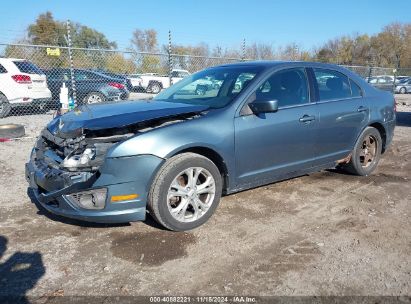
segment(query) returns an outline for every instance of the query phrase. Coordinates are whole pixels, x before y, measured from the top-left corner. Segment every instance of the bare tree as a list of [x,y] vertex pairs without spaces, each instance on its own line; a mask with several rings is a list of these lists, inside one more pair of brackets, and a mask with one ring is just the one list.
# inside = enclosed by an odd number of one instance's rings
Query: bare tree
[[142,30],[140,29],[136,29],[133,33],[133,35],[131,41],[132,44],[135,49],[140,52],[154,52],[158,51],[158,47],[157,32],[153,29]]

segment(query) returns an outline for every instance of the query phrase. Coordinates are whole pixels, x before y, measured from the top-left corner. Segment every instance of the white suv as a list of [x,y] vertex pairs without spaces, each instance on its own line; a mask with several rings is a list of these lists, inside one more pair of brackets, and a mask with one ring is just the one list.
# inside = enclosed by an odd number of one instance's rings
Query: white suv
[[24,105],[39,106],[42,110],[51,100],[51,93],[47,86],[46,75],[36,65],[24,59],[6,58],[0,58],[0,118],[7,116],[11,109],[11,107]]

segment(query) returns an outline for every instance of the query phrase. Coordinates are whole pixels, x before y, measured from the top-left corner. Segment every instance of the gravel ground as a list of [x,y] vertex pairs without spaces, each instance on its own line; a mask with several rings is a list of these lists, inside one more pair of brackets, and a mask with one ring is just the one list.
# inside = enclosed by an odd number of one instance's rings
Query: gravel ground
[[[111,226],[84,223],[60,218],[40,211],[29,199],[24,174],[24,166],[36,136],[53,115],[37,115],[5,118],[0,123],[21,123],[25,125],[28,138],[0,144],[0,295],[6,292],[44,299],[51,296],[72,295],[328,295],[411,295],[411,106],[399,105],[398,121],[393,144],[383,157],[377,171],[370,177],[349,176],[333,171],[325,171],[285,181],[224,197],[214,216],[202,227],[186,233],[175,233],[163,230],[150,219],[145,222]],[[396,98],[399,103],[411,104],[411,95]]]

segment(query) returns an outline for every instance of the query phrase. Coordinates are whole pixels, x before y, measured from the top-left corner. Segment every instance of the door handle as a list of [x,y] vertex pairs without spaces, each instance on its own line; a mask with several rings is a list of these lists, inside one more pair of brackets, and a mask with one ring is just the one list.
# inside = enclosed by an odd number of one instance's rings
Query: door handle
[[315,116],[304,115],[304,116],[299,119],[299,121],[304,123],[308,122],[313,121],[315,120]]
[[364,112],[368,111],[368,108],[363,106],[361,106],[356,110],[359,112]]

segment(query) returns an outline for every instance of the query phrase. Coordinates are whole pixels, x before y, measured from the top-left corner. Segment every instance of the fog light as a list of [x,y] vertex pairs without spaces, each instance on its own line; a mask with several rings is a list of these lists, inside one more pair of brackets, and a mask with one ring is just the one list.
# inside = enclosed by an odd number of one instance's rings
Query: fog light
[[105,188],[100,188],[102,189],[97,189],[81,192],[71,194],[66,196],[70,201],[74,203],[78,206],[82,208],[89,209],[104,209],[107,193],[107,189]]

